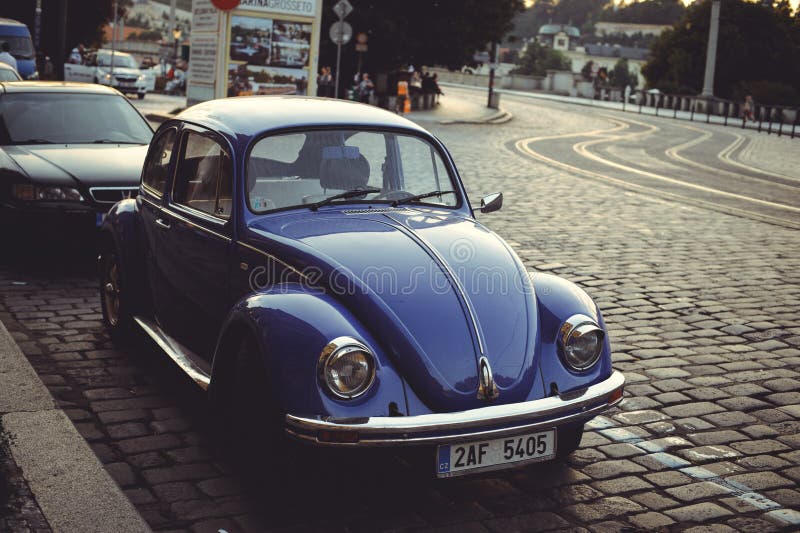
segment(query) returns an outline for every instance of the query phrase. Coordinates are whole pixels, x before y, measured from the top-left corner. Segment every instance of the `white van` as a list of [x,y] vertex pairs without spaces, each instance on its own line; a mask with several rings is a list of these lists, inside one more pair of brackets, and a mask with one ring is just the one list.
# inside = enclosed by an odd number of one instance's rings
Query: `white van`
[[111,86],[124,93],[136,93],[139,99],[143,99],[147,92],[147,82],[136,61],[130,54],[116,51],[113,54],[113,73],[112,69],[112,50],[99,50],[95,53],[88,54],[83,64],[68,63],[64,65],[65,81],[74,81],[99,84]]

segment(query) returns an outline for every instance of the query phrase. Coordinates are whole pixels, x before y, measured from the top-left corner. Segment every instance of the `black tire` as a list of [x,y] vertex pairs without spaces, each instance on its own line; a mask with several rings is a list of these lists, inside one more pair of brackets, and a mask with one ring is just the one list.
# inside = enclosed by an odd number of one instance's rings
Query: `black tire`
[[100,272],[100,300],[103,317],[103,322],[113,342],[122,343],[129,341],[134,327],[132,299],[125,291],[125,285],[123,271],[117,251],[109,247],[101,252],[99,264]]
[[146,94],[147,93],[137,93],[137,94],[139,100],[143,100],[145,98]]
[[283,428],[283,418],[275,403],[275,397],[271,395],[265,369],[255,341],[248,337],[241,342],[230,377],[231,381],[226,392],[227,399],[224,403],[227,414],[222,421],[223,425],[228,427],[226,434],[231,436],[227,446],[234,452],[246,476],[255,481],[262,479],[265,474],[274,480],[285,479],[292,468],[294,447],[288,441]]
[[583,434],[584,427],[582,423],[576,426],[565,426],[558,429],[557,442],[557,459],[564,459],[577,450],[580,444]]

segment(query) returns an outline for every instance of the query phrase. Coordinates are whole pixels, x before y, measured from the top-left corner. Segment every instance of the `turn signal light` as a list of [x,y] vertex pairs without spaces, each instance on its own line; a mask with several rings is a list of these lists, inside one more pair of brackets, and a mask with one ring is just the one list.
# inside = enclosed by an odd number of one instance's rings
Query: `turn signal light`
[[347,431],[326,431],[319,431],[317,436],[318,442],[337,443],[355,443],[359,442],[359,435],[357,432]]
[[613,403],[623,398],[623,390],[622,386],[611,393],[610,397],[609,395],[608,403]]

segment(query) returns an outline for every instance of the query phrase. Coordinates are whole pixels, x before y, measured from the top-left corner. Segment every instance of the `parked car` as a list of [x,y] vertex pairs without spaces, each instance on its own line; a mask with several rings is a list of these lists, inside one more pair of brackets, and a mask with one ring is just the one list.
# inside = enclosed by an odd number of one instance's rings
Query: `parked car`
[[120,199],[136,195],[143,162],[152,133],[151,127],[126,98],[114,89],[97,85],[56,82],[21,82],[0,82],[0,215],[8,216],[33,215],[35,224],[42,225],[46,215],[88,219],[98,225],[107,210]]
[[0,63],[0,82],[13,81],[21,81],[22,79],[16,70],[12,67],[4,63]]
[[110,86],[124,93],[135,94],[141,99],[145,98],[147,91],[147,77],[142,73],[136,60],[129,54],[122,52],[102,49],[88,55],[84,64],[65,63],[64,68],[65,80],[71,81],[100,84]]
[[38,79],[39,75],[36,65],[36,55],[28,28],[26,25],[18,21],[6,18],[0,18],[0,43],[8,42],[10,46],[10,52],[17,62],[17,70],[19,74],[23,79],[34,80]]
[[[610,345],[600,311],[584,291],[564,279],[542,273],[533,279],[510,246],[476,219],[450,154],[435,137],[410,121],[381,109],[351,102],[299,97],[256,96],[212,101],[191,107],[157,129],[145,162],[139,196],[114,205],[103,225],[100,290],[104,322],[113,339],[121,340],[140,327],[200,386],[208,391],[213,406],[243,420],[242,433],[268,426],[314,447],[429,447],[431,472],[443,477],[516,466],[570,454],[580,443],[584,422],[620,402],[625,378],[611,367]],[[502,207],[502,193],[482,198],[480,212],[489,213]],[[274,435],[267,446],[280,446],[281,439]],[[278,453],[266,446],[261,455]]]

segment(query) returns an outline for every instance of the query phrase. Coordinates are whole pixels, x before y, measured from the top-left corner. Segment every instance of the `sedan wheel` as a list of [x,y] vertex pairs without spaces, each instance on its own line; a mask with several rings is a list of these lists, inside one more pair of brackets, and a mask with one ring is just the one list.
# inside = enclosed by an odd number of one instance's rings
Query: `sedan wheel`
[[102,311],[105,325],[113,340],[117,341],[123,339],[131,329],[132,319],[123,289],[123,282],[122,271],[117,254],[113,252],[103,252],[100,261],[100,294]]

